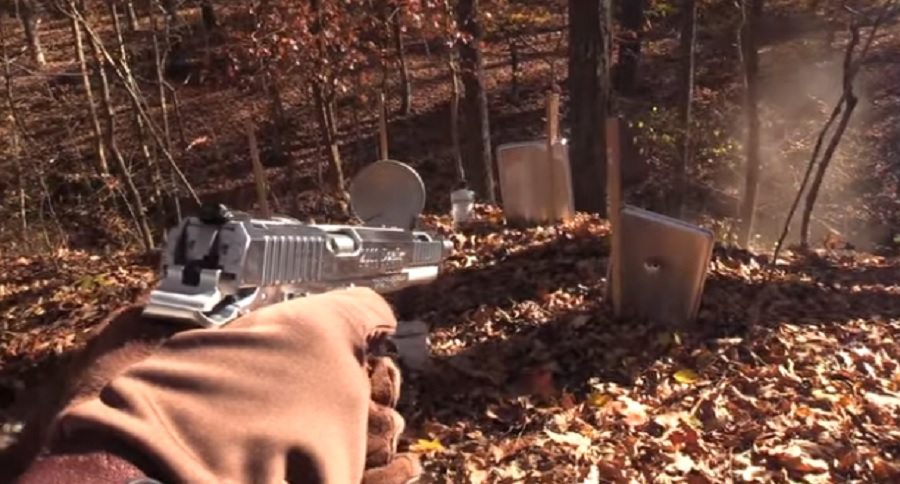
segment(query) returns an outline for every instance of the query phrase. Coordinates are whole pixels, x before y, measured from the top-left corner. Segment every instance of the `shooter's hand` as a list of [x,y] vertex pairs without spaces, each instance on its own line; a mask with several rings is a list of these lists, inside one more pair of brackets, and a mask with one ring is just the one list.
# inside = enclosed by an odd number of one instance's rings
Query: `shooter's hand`
[[92,482],[127,482],[127,478],[147,476],[167,482],[412,482],[421,472],[416,458],[395,455],[397,438],[403,427],[403,419],[393,410],[399,391],[399,373],[390,361],[366,355],[371,340],[394,332],[397,324],[389,306],[378,294],[366,289],[351,289],[287,302],[258,310],[220,329],[182,331],[158,346],[154,344],[168,336],[151,328],[168,323],[145,319],[125,310],[120,318],[134,318],[132,329],[149,325],[149,334],[123,345],[127,331],[114,329],[126,326],[114,319],[105,332],[110,352],[101,355],[94,366],[88,366],[75,388],[74,397],[55,424],[48,447],[51,454],[38,460],[19,482],[34,483],[89,476]]

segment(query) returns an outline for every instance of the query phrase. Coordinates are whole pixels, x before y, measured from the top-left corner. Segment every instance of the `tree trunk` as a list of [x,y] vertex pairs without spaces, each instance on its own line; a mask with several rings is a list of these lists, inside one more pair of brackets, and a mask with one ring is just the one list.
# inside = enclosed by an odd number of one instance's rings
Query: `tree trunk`
[[[151,179],[154,192],[150,200],[150,204],[162,200],[162,193],[163,187],[162,176],[159,164],[151,154],[147,141],[144,123],[140,115],[140,111],[133,100],[130,104],[133,114],[132,118],[135,131],[141,150],[141,154],[151,171]],[[125,69],[128,81],[134,83],[130,71],[128,57],[115,0],[108,0],[107,4],[113,23],[119,54],[119,62]],[[132,1],[128,0],[126,4],[126,8],[129,25],[131,22],[131,17],[134,13]]]
[[[337,140],[337,127],[334,114],[334,72],[322,76],[331,86],[323,85],[323,79],[314,78],[312,82],[314,100],[316,104],[316,113],[318,117],[322,135],[333,171],[333,189],[336,195],[345,197],[345,183],[341,156]],[[320,62],[320,66],[325,64],[328,55],[324,36],[322,32],[323,13],[322,8],[322,0],[312,0],[311,4],[314,17],[310,31],[315,35],[316,47]]]
[[[851,38],[846,50],[843,69],[842,97],[838,105],[844,104],[840,120],[832,136],[820,162],[808,193],[801,222],[801,247],[808,248],[811,216],[825,175],[858,103],[858,99],[853,88],[854,79],[868,52],[879,26],[888,13],[890,4],[885,3],[882,11],[875,23],[858,59],[855,63],[852,57],[860,39],[859,26],[855,19],[851,22],[850,29]],[[823,135],[827,131],[827,127],[822,131]]]
[[152,249],[154,245],[152,232],[147,219],[147,212],[141,195],[134,182],[133,177],[117,145],[115,130],[115,113],[111,98],[104,60],[100,52],[100,48],[93,39],[88,41],[98,67],[101,89],[101,106],[105,113],[105,143],[112,155],[118,169],[125,182],[126,187],[133,201],[129,201],[123,193],[122,198],[132,215],[139,232],[139,238],[144,249],[148,251]]
[[510,33],[507,38],[509,47],[511,70],[511,93],[512,99],[515,104],[518,104],[520,99],[520,58],[519,43],[514,34]]
[[448,53],[451,78],[450,128],[451,142],[456,170],[459,182],[463,184],[466,180],[465,168],[463,162],[459,128],[459,108],[461,95],[460,91],[459,72],[459,68],[452,49]]
[[858,101],[853,89],[853,83],[856,75],[864,62],[878,30],[882,23],[892,11],[892,3],[883,3],[881,12],[874,23],[858,59],[854,62],[853,55],[860,39],[859,26],[855,18],[850,23],[850,40],[846,48],[843,67],[843,94],[820,132],[796,196],[789,210],[771,260],[772,268],[777,262],[779,253],[790,229],[792,219],[804,192],[817,160],[825,138],[837,117],[842,116],[837,129],[830,140],[816,175],[817,180],[814,189],[810,189],[807,199],[801,233],[801,247],[808,247],[808,234],[809,222],[819,189],[828,166]]
[[675,171],[675,178],[673,211],[676,217],[684,217],[689,174],[693,167],[692,157],[693,153],[692,142],[692,108],[694,85],[697,4],[695,0],[685,0],[683,4],[680,46],[681,61],[680,80],[680,106],[681,133],[679,145],[679,162]]
[[218,21],[214,7],[214,6],[211,0],[201,0],[201,12],[202,16],[203,24],[206,30],[210,31],[216,29],[218,26]]
[[609,87],[608,64],[609,0],[569,0],[569,105],[571,132],[570,157],[575,206],[575,210],[596,213],[606,217],[606,138],[605,127],[608,110]]
[[[167,18],[173,23],[178,23],[178,11],[176,3],[174,0],[159,0],[160,3],[163,9],[166,13]],[[151,9],[152,7],[152,0],[151,1]]]
[[276,160],[283,160],[285,155],[284,150],[283,134],[286,126],[286,117],[283,105],[283,101],[277,75],[268,70],[264,80],[270,96],[273,124],[272,150],[273,149]]
[[71,26],[75,40],[76,56],[78,60],[81,72],[82,79],[94,133],[94,139],[95,153],[97,157],[98,167],[101,175],[108,175],[109,171],[100,123],[97,113],[86,59],[84,55],[84,49],[81,29],[76,17],[77,13],[77,8],[74,2],[70,2]]
[[493,204],[496,200],[487,94],[484,84],[484,70],[481,46],[483,35],[479,15],[478,0],[460,0],[457,5],[456,16],[460,29],[466,36],[468,40],[459,43],[461,77],[465,92],[463,103],[464,130],[463,157],[467,185],[483,202]]
[[326,94],[322,85],[314,80],[313,84],[315,103],[322,136],[329,158],[332,169],[332,187],[337,195],[343,192],[345,185],[342,163],[334,123],[333,104]]
[[762,10],[762,0],[742,0],[741,6],[742,12],[742,22],[740,36],[741,55],[743,59],[745,82],[745,110],[747,135],[745,148],[746,168],[744,194],[740,211],[740,225],[738,235],[738,244],[744,248],[748,247],[752,236],[760,171],[760,123],[758,109],[758,56],[756,30]]
[[[630,94],[634,93],[638,80],[638,71],[641,53],[644,18],[645,0],[621,0],[621,27],[624,31],[621,36],[623,40],[621,40],[616,71],[616,88],[620,93]],[[693,5],[695,0],[686,0],[686,4]]]
[[17,180],[17,196],[19,203],[19,213],[21,229],[20,236],[22,242],[27,243],[29,238],[28,231],[26,186],[26,179],[27,175],[22,166],[21,150],[17,127],[13,126],[12,131],[13,150],[12,154],[14,169],[14,175]]
[[[168,104],[165,89],[164,61],[163,58],[168,52],[168,47],[164,53],[161,53],[158,38],[158,26],[152,3],[148,11],[151,24],[152,34],[152,43],[154,58],[154,64],[158,87],[158,93],[163,132],[163,137],[165,144],[165,149],[171,153],[171,136],[168,112]],[[164,19],[164,30],[168,44],[169,25],[170,27],[171,18],[174,18],[173,12],[177,12],[174,7],[171,1],[164,1],[166,11],[171,14]]]
[[134,32],[138,30],[139,24],[138,18],[135,9],[133,0],[126,0],[125,5],[128,27],[131,32]]
[[[128,71],[116,65],[112,57],[106,49],[100,43],[100,51],[104,58],[112,67],[127,93],[134,103],[147,127],[156,146],[166,159],[172,170],[191,197],[199,206],[200,199],[173,157],[166,147],[166,145],[143,106],[141,102],[142,97],[140,92],[135,86],[134,80]],[[92,41],[99,41],[99,38],[86,22],[82,24]],[[83,22],[79,15],[78,19]]]
[[401,83],[401,112],[404,116],[408,116],[411,112],[412,96],[411,80],[410,79],[405,50],[402,28],[403,10],[403,6],[398,6],[397,10],[393,23],[393,38],[398,57]]
[[40,40],[39,28],[40,20],[37,15],[35,0],[20,0],[20,14],[24,32],[33,61],[39,66],[44,66],[46,63],[45,57]]
[[6,42],[6,32],[0,21],[0,51],[2,51],[5,92],[12,120],[12,126],[10,130],[12,141],[12,151],[11,156],[13,161],[14,175],[17,180],[17,197],[19,201],[19,213],[21,228],[20,236],[23,243],[28,243],[28,227],[25,188],[27,175],[22,166],[22,151],[18,133],[19,129],[12,86],[12,76]]

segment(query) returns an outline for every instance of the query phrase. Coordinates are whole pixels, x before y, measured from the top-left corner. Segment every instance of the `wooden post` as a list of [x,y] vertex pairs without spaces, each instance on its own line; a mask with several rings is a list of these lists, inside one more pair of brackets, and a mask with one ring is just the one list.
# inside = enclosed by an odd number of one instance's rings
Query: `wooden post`
[[251,122],[246,122],[246,128],[250,149],[250,153],[257,194],[257,199],[261,212],[261,216],[267,218],[271,217],[271,210],[268,201],[268,191],[265,173],[261,162],[254,128]]
[[607,149],[607,175],[608,211],[611,230],[611,250],[610,259],[611,269],[609,277],[610,290],[609,294],[613,302],[614,316],[619,317],[622,312],[622,282],[621,271],[622,251],[620,218],[622,202],[621,181],[620,122],[619,118],[609,117],[606,123]]
[[548,183],[545,184],[546,190],[545,189],[546,196],[544,202],[548,204],[550,213],[549,222],[554,223],[558,221],[559,217],[559,207],[557,201],[557,181],[556,164],[554,158],[554,147],[558,141],[559,125],[559,94],[550,89],[547,94],[546,107],[547,166],[548,172]]
[[388,132],[387,109],[384,93],[380,93],[379,98],[379,160],[389,160],[388,139]]

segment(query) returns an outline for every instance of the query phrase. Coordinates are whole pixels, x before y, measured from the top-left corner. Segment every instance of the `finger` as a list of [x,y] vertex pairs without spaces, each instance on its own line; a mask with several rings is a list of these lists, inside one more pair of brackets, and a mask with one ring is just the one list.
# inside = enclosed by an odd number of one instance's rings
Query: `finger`
[[388,357],[369,357],[369,374],[372,394],[371,397],[373,401],[381,405],[387,406],[392,408],[396,407],[400,394],[402,382],[401,372],[392,358]]
[[366,467],[376,467],[386,465],[394,456],[401,435],[405,427],[405,421],[399,413],[392,409],[372,402],[369,407]]
[[395,333],[397,326],[397,320],[391,307],[383,297],[372,289],[360,287],[334,291],[326,294],[333,298],[336,304],[340,305],[346,312],[357,317],[352,318],[359,331],[364,334],[367,341]]
[[370,469],[365,472],[363,479],[363,484],[410,484],[418,482],[423,472],[419,458],[413,454],[399,454],[387,465]]
[[[264,307],[229,324],[228,328],[254,328],[268,325],[283,330],[299,329],[303,331],[325,331],[337,338],[347,338],[355,347],[365,350],[369,342],[383,336],[393,334],[396,330],[397,322],[390,306],[382,296],[369,288],[352,288],[337,290],[306,297],[302,297]],[[336,327],[317,328],[323,320],[343,322]]]

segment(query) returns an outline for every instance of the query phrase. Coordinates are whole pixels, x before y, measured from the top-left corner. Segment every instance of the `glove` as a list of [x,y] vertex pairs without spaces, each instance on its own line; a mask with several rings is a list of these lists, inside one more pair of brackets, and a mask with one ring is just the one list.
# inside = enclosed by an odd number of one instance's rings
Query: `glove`
[[[46,482],[62,476],[72,480],[72,472],[90,472],[93,482],[116,482],[142,476],[177,482],[350,482],[395,483],[415,481],[422,470],[413,455],[396,455],[396,441],[403,428],[403,419],[394,410],[400,387],[399,372],[389,359],[366,356],[368,343],[395,330],[396,322],[386,301],[369,289],[352,289],[291,301],[264,308],[216,330],[195,329],[179,332],[159,346],[150,335],[136,342],[123,336],[124,318],[113,321],[92,346],[113,348],[85,371],[67,394],[69,403],[50,429],[49,455],[39,458],[19,482]],[[169,323],[141,319],[141,325]]]
[[401,382],[401,372],[390,357],[371,357],[369,361],[369,375],[372,388],[368,422],[368,430],[366,467],[363,484],[395,484],[416,482],[423,472],[417,456],[413,454],[396,454],[398,441],[406,422],[395,409],[400,394]]

